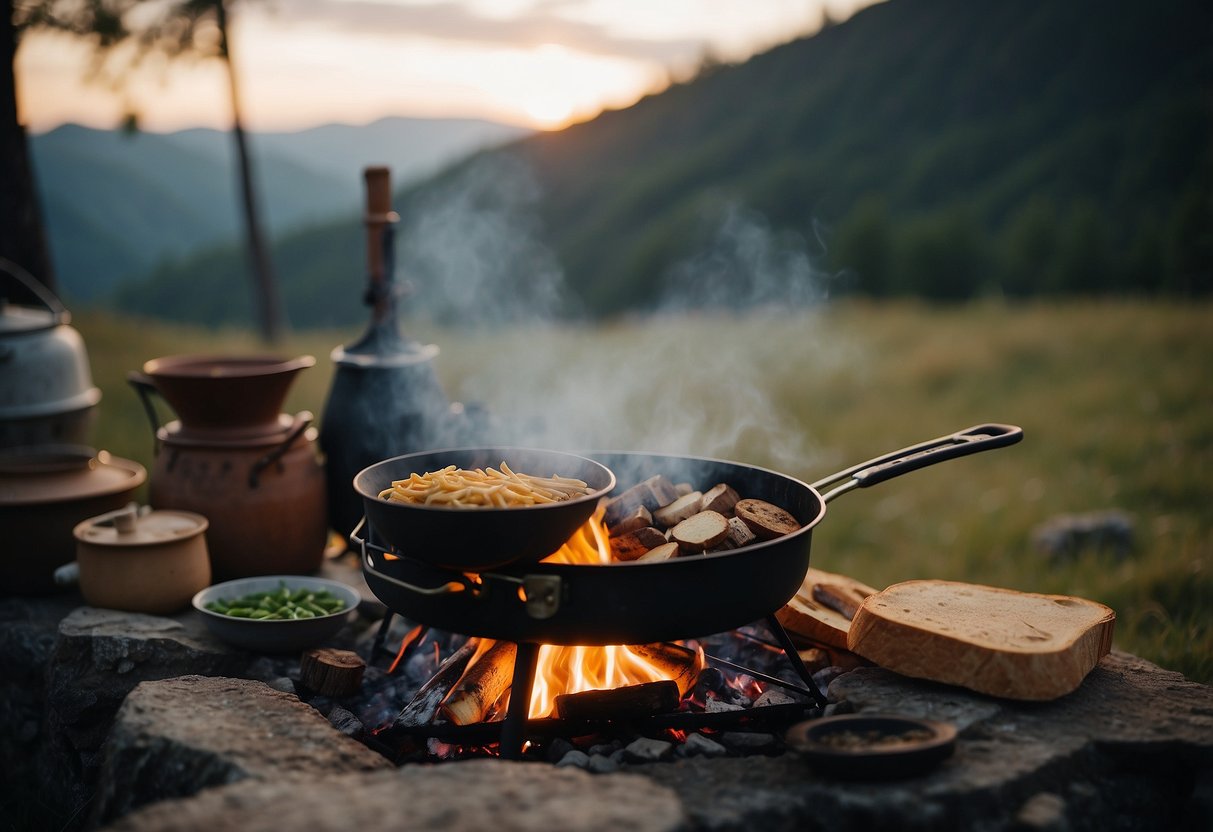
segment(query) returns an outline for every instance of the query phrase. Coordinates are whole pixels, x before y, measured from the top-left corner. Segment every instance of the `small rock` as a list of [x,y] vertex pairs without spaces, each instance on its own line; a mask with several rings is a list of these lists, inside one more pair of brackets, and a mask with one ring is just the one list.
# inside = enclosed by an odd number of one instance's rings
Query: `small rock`
[[1051,792],[1040,792],[1027,800],[1015,815],[1016,829],[1026,832],[1069,832],[1070,826],[1065,816],[1066,802],[1058,795]]
[[276,690],[293,695],[296,694],[295,682],[288,677],[281,676],[268,681],[270,687]]
[[584,769],[588,767],[590,759],[586,753],[578,749],[574,748],[566,753],[556,764],[557,767],[574,767]]
[[854,712],[854,705],[849,701],[828,703],[822,710],[822,717],[828,717],[838,715],[850,714]]
[[681,757],[691,757],[695,756],[714,757],[726,755],[728,751],[726,747],[715,741],[699,733],[692,733],[687,738],[685,742],[677,749],[676,754]]
[[720,735],[720,742],[727,748],[748,753],[771,750],[777,748],[779,743],[778,739],[775,735],[767,733],[733,732],[725,732]]
[[551,741],[546,750],[545,757],[548,762],[556,763],[562,759],[567,754],[574,749],[573,744],[568,740],[562,737],[557,737]]
[[589,757],[588,765],[586,767],[590,772],[598,774],[612,773],[619,770],[619,764],[607,756],[600,754],[594,754]]
[[813,680],[820,690],[825,690],[833,680],[844,674],[847,671],[841,667],[832,665],[821,670],[813,674]]
[[610,743],[603,743],[592,745],[586,752],[591,756],[598,755],[609,756],[624,746],[620,741],[614,741]]
[[673,754],[673,744],[665,741],[642,737],[629,744],[624,750],[626,760],[630,762],[656,762],[667,758]]
[[705,712],[708,713],[734,712],[744,710],[741,705],[713,698],[709,698],[705,704]]

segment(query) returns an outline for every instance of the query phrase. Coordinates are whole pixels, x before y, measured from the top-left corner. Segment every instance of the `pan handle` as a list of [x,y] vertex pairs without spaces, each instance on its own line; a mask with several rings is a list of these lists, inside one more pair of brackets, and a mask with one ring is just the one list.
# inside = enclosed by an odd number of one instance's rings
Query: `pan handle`
[[838,496],[857,487],[867,487],[940,462],[1015,444],[1023,438],[1023,430],[1017,426],[1001,424],[983,424],[892,452],[856,465],[813,483],[812,487],[820,492],[831,486],[836,486],[823,494],[822,500],[827,503]]
[[478,594],[477,587],[454,579],[436,587],[422,587],[399,580],[376,569],[372,552],[388,555],[385,549],[358,536],[367,520],[364,515],[349,536],[350,541],[360,548],[364,570],[387,582],[398,586],[410,592],[423,595],[438,595],[451,594],[470,590],[474,595]]

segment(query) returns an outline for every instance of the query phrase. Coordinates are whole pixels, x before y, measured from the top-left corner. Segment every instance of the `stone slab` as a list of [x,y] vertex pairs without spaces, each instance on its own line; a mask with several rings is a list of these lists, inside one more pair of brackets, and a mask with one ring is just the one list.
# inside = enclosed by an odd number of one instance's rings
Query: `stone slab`
[[262,682],[197,676],[142,682],[127,695],[107,740],[94,805],[94,819],[102,822],[120,816],[141,805],[171,797],[192,795],[206,788],[250,778],[271,781],[318,778],[345,773],[393,768],[389,762],[362,744],[333,729],[324,717],[293,695],[274,690]]
[[397,770],[361,775],[335,775],[304,783],[249,781],[209,790],[187,800],[169,800],[135,812],[105,828],[111,832],[212,832],[219,829],[237,829],[243,832],[281,832],[285,830],[357,830],[361,832],[408,832],[412,830],[442,830],[446,832],[521,832],[540,829],[555,832],[673,832],[686,829],[686,816],[672,791],[637,775],[593,775],[579,770],[538,763],[475,760],[455,764],[406,766]]

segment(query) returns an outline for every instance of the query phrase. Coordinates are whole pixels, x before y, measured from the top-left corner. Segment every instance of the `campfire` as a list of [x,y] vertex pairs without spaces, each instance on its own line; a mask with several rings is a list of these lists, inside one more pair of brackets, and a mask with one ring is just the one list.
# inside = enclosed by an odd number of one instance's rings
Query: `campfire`
[[[524,717],[532,734],[548,739],[594,735],[600,738],[636,731],[638,726],[677,743],[694,730],[727,730],[755,721],[743,704],[751,705],[769,690],[782,692],[767,697],[783,708],[763,717],[788,724],[812,711],[817,704],[804,683],[774,676],[771,671],[795,678],[781,648],[769,641],[769,634],[753,634],[745,629],[712,638],[712,649],[723,655],[708,658],[703,641],[685,640],[629,645],[538,645],[533,678]],[[512,706],[519,645],[507,640],[436,633],[419,624],[405,634],[387,675],[402,673],[405,666],[425,666],[432,670],[407,704],[375,730],[376,744],[396,755],[425,749],[428,756],[443,758],[488,754],[518,755],[523,750],[504,747]],[[613,562],[609,533],[600,507],[559,550],[541,561],[546,564],[603,565]],[[742,659],[763,667],[747,671],[741,663]]]

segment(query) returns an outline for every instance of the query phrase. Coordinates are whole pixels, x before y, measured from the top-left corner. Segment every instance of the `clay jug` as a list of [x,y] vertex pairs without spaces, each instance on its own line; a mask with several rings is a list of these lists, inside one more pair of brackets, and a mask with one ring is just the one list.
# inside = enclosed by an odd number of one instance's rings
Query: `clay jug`
[[[328,530],[324,467],[318,456],[313,414],[303,411],[293,417],[279,413],[271,421],[265,416],[269,399],[279,408],[289,386],[289,377],[310,363],[263,360],[251,363],[244,359],[225,360],[211,357],[205,361],[221,370],[214,375],[196,374],[192,383],[179,372],[163,393],[158,375],[133,373],[127,377],[142,399],[153,425],[157,451],[149,477],[149,502],[154,508],[193,511],[209,519],[207,540],[214,580],[270,574],[298,574],[316,571],[322,562]],[[154,390],[169,402],[177,401],[189,415],[161,426],[150,396]],[[270,396],[257,384],[246,383],[254,375],[276,390]],[[269,364],[278,367],[277,373],[266,373]]]

